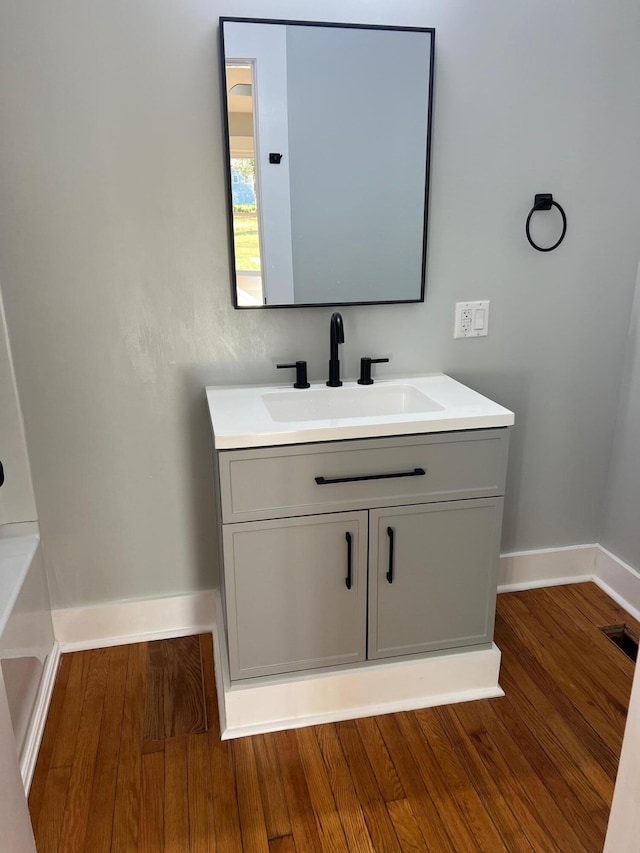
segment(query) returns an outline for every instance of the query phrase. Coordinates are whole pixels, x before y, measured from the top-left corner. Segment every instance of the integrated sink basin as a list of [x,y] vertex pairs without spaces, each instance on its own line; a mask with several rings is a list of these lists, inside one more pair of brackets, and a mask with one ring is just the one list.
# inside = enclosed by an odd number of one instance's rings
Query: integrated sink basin
[[262,393],[262,399],[272,419],[280,423],[346,419],[413,414],[442,411],[444,407],[426,396],[413,386],[406,384],[379,384],[367,387],[352,387],[330,388],[319,386],[306,390],[299,390],[295,394],[288,391]]
[[323,383],[315,383],[308,389],[296,389],[290,386],[269,386],[207,387],[207,398],[214,440],[216,449],[244,448],[374,437],[403,435],[511,426],[515,421],[512,412],[442,373],[420,376],[380,379],[370,386],[361,386],[352,380],[337,388],[329,388]]

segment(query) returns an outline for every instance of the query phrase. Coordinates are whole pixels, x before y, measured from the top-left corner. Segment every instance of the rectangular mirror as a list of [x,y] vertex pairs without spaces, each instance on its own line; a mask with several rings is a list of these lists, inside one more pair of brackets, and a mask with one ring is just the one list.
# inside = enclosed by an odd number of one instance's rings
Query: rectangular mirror
[[234,305],[238,308],[419,302],[424,299],[425,284],[429,159],[435,30],[425,29],[220,18],[224,84],[224,109],[228,147],[228,192]]

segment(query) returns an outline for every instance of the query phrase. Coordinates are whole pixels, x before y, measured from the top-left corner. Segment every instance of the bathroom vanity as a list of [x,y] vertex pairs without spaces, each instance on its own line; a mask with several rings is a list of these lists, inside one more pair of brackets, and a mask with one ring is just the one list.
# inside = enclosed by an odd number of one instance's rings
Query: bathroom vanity
[[[306,361],[276,365],[297,371],[294,387],[207,388],[212,428],[220,571],[216,600],[215,665],[223,737],[502,694],[498,684],[500,653],[492,642],[509,429],[514,414],[443,374],[380,380],[372,377],[372,365],[390,359],[362,357],[359,382],[342,382],[339,351],[345,337],[342,316],[332,313],[328,383],[309,386]],[[233,305],[238,309],[424,301],[435,33],[433,29],[293,21],[221,18],[220,25]],[[260,238],[247,259],[240,238],[248,212],[258,222]],[[348,215],[336,214],[336,198],[349,199]],[[358,151],[358,170],[342,156],[345,150]],[[397,162],[411,181],[397,181]],[[358,90],[358,110],[353,109],[353,86]]]
[[[452,672],[457,658],[479,655],[478,662],[499,654],[492,641],[509,428],[514,414],[440,373],[429,376],[379,381],[369,388],[346,382],[342,388],[315,386],[307,390],[257,387],[207,389],[213,436],[221,565],[216,660],[221,709],[228,713],[234,692],[249,690],[255,707],[279,687],[314,684],[322,692],[322,678],[342,678],[339,695],[360,676],[389,680],[389,669],[409,662],[425,668],[410,704],[435,704],[427,682],[429,668],[448,660]],[[222,729],[261,730],[323,719],[367,714],[367,691],[360,691],[350,710],[311,705],[263,718],[226,725]],[[374,696],[373,705],[393,703],[395,698]],[[499,696],[495,665],[489,686]]]

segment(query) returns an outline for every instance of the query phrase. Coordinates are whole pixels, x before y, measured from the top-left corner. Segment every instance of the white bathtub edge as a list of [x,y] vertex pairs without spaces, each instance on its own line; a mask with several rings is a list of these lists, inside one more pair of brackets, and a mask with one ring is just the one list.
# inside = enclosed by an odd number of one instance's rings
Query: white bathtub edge
[[9,618],[12,612],[25,579],[30,569],[40,545],[40,537],[38,533],[31,533],[26,535],[10,534],[0,528],[0,564],[2,574],[0,576],[0,636],[4,632]]

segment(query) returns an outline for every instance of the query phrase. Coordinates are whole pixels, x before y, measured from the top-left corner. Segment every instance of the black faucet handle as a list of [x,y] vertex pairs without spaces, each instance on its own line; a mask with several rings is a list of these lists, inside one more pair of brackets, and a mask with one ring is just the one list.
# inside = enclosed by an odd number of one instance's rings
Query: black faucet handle
[[307,362],[303,360],[299,360],[289,364],[278,364],[275,366],[279,369],[292,368],[296,368],[296,380],[293,387],[299,389],[305,389],[311,387],[307,379]]
[[360,364],[360,377],[358,380],[358,384],[363,385],[371,385],[374,381],[371,376],[371,364],[387,363],[391,360],[388,358],[380,358],[362,357]]

